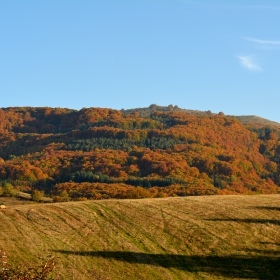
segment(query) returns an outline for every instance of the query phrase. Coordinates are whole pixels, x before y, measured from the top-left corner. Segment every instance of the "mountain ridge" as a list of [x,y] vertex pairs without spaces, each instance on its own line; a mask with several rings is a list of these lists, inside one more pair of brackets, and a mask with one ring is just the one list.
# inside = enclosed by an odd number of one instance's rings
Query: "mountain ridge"
[[[11,107],[0,110],[0,183],[3,189],[7,183],[20,192],[43,191],[56,201],[65,200],[114,198],[128,198],[242,193],[252,194],[261,193],[280,193],[280,126],[265,122],[262,118],[256,117],[243,118],[244,125],[236,117],[226,116],[223,112],[218,113],[195,111],[185,111],[177,106],[158,106],[153,104],[148,108],[125,110],[115,110],[107,108],[84,108],[78,111],[64,108],[36,107]],[[6,189],[4,195],[8,194]]]
[[137,108],[127,109],[126,110],[122,109],[122,111],[127,113],[138,112],[143,116],[147,116],[148,114],[156,111],[169,112],[183,112],[191,115],[204,116],[208,116],[212,114],[217,115],[223,115],[236,118],[244,124],[253,122],[262,124],[271,125],[275,125],[280,126],[280,123],[258,116],[254,115],[226,115],[222,112],[216,113],[214,113],[209,110],[208,111],[196,110],[180,108],[177,106],[170,105],[168,106],[159,106],[155,104],[153,104],[148,107]]
[[[215,115],[223,115],[235,118],[241,122],[245,124],[250,123],[257,123],[267,125],[273,125],[280,126],[280,123],[255,115],[227,115],[222,112],[217,113],[213,113],[213,112],[209,110],[207,111],[188,109],[181,108],[176,105],[175,106],[171,105],[167,106],[160,106],[152,103],[149,107],[144,107],[124,109],[119,110],[125,114],[130,114],[134,112],[138,112],[142,117],[148,117],[151,113],[158,112],[183,112],[191,115],[202,116],[208,116],[212,114]],[[56,107],[49,107],[41,106],[43,107],[21,106],[13,106],[11,107],[4,107],[0,108],[0,109],[5,110],[14,109],[18,110],[23,109],[41,108],[42,109],[61,109],[66,110],[70,113],[76,113],[82,110],[86,110],[92,108],[100,108],[102,107],[85,107],[80,110],[76,109]],[[101,108],[103,109],[109,109],[119,111],[118,109],[109,108]]]

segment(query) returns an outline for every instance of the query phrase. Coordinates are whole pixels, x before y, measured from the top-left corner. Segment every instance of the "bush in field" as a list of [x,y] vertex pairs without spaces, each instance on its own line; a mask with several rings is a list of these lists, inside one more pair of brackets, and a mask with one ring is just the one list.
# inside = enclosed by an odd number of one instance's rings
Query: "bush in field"
[[0,280],[54,280],[59,278],[55,276],[54,272],[55,266],[55,259],[51,256],[41,261],[36,264],[32,264],[27,263],[21,266],[17,266],[9,262],[8,258],[5,252],[0,250]]
[[[9,183],[5,183],[3,187],[2,186],[2,190],[0,190],[0,195],[8,197],[11,197],[16,195],[16,190],[14,189],[13,185]],[[1,193],[2,191],[2,195]]]
[[34,201],[38,202],[42,201],[44,197],[44,193],[43,191],[35,190],[34,190],[31,195],[31,199]]

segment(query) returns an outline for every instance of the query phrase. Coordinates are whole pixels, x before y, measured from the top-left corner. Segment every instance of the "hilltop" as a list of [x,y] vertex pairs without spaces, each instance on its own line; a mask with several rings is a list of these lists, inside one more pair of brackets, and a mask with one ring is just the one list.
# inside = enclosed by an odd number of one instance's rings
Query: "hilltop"
[[[176,104],[175,106],[171,105],[167,106],[159,106],[155,104],[153,104],[148,107],[142,108],[138,108],[128,109],[126,110],[122,109],[122,112],[130,114],[136,112],[137,112],[143,117],[149,117],[152,113],[157,112],[182,112],[191,115],[200,116],[200,117],[204,116],[219,115],[225,116],[224,112],[220,112],[217,114],[214,113],[209,110],[208,111],[194,110],[179,108]],[[232,117],[238,119],[241,123],[246,124],[253,124],[262,126],[265,125],[271,126],[269,125],[280,127],[280,123],[256,116],[252,115],[245,115],[239,116],[229,115],[227,116]]]
[[13,107],[0,109],[0,190],[0,195],[8,196],[24,192],[20,197],[35,197],[39,201],[44,194],[57,201],[114,198],[138,198],[195,195],[280,193],[280,129],[279,124],[254,116],[243,116],[239,117],[227,116],[223,113],[214,114],[210,111],[204,112],[184,109],[170,105],[166,107],[153,104],[149,107],[126,110],[116,110],[105,108],[84,108],[78,111],[64,108],[34,107]]
[[222,279],[278,279],[280,272],[280,233],[279,229],[280,221],[280,195],[260,195],[258,196],[220,196],[127,200],[109,200],[47,204],[10,205],[7,209],[0,211],[1,228],[0,233],[0,248],[6,252],[11,262],[21,265],[27,262],[33,263],[38,261],[38,257],[55,256],[56,271],[61,274],[61,279],[97,279],[101,280],[122,279],[201,279],[209,280]]

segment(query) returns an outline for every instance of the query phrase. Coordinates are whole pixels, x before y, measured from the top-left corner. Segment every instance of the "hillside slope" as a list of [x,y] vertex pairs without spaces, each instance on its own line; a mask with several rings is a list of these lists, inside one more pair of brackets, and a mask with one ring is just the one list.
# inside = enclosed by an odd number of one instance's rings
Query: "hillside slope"
[[0,247],[6,251],[11,259],[20,263],[51,254],[57,256],[57,270],[61,272],[62,279],[200,279],[278,279],[280,274],[280,195],[261,195],[257,196],[218,196],[175,198],[132,200],[117,200],[21,205],[10,206],[5,210],[0,211],[1,228],[0,233]]
[[234,117],[226,116],[222,113],[214,114],[207,112],[185,111],[179,108],[160,107],[155,105],[138,112],[137,109],[130,111],[101,108],[84,108],[79,111],[57,108],[35,108],[29,107],[0,109],[0,192],[9,195],[9,191],[3,191],[1,187],[10,184],[18,191],[31,193],[35,190],[43,191],[57,201],[111,198],[133,198],[220,194],[248,194],[261,193],[265,194],[280,193],[280,126],[259,122],[258,118],[252,118],[243,124]]
[[[191,115],[200,116],[204,116],[217,115],[209,110],[207,111],[193,110],[180,108],[177,106],[170,105],[168,106],[159,106],[155,104],[153,104],[148,107],[144,108],[136,108],[124,110],[122,111],[127,114],[132,114],[136,112],[138,112],[142,117],[146,116],[147,117],[151,115],[152,113],[157,112],[182,112]],[[228,115],[229,116],[237,119],[244,124],[253,123],[259,125],[269,125],[276,126],[280,127],[280,123],[256,116],[252,115],[244,115],[240,116]],[[226,115],[222,112],[219,112],[218,115]]]

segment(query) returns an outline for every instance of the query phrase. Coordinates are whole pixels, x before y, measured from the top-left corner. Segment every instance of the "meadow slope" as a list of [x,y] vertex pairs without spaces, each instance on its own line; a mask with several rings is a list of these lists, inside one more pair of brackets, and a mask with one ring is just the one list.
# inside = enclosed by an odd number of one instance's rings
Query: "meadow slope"
[[57,269],[61,274],[61,279],[212,279],[279,279],[280,271],[280,195],[259,195],[257,196],[215,196],[172,198],[133,200],[112,200],[42,204],[9,205],[7,209],[0,211],[0,247],[7,252],[11,260],[21,263],[34,260],[39,256],[47,256],[51,254],[57,257]]

